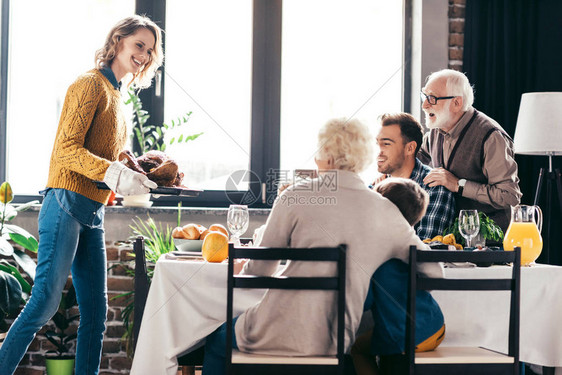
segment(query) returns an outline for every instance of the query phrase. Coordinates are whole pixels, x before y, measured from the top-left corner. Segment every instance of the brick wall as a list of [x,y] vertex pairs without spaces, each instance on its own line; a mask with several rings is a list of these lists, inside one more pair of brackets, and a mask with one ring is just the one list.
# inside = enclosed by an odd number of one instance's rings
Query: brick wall
[[463,59],[464,32],[465,18],[465,8],[466,0],[449,0],[449,10],[448,14],[449,18],[449,44],[448,48],[449,62],[449,68],[462,71]]
[[[128,374],[131,366],[131,360],[127,357],[125,344],[121,340],[124,330],[123,323],[120,318],[120,314],[125,305],[124,297],[113,300],[111,298],[125,292],[133,289],[133,279],[128,275],[123,267],[113,267],[108,273],[108,290],[109,306],[104,339],[100,375],[117,374]],[[45,370],[45,363],[44,356],[47,351],[55,348],[45,337],[43,332],[54,327],[50,322],[38,334],[29,348],[15,374],[20,375],[43,375]],[[123,244],[107,243],[107,251],[108,267],[131,259],[128,254],[132,249],[131,244]],[[77,307],[73,313],[78,313]],[[29,255],[34,256],[34,254],[28,252]],[[78,328],[76,323],[74,329]]]

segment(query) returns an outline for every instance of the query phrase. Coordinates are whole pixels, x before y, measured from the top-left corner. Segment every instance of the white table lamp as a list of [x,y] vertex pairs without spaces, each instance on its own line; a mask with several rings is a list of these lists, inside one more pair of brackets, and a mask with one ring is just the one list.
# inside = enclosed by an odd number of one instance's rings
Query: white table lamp
[[544,236],[546,253],[546,261],[550,264],[550,245],[551,207],[553,190],[556,189],[561,213],[562,211],[562,187],[560,171],[552,168],[552,156],[562,155],[562,92],[537,92],[533,93],[526,93],[522,95],[514,139],[514,149],[517,154],[548,156],[549,162],[548,171],[541,167],[534,201],[534,205],[538,204],[542,187],[546,179],[546,197],[545,216],[546,232]]

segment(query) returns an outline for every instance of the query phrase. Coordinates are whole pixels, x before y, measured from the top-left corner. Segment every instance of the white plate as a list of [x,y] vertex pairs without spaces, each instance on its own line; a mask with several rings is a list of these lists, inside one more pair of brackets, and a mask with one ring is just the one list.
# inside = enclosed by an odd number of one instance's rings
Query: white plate
[[125,200],[123,200],[122,203],[123,206],[130,207],[137,207],[150,208],[153,204],[154,203],[153,201],[141,202],[125,202]]
[[[179,251],[186,252],[199,252],[201,251],[203,240],[196,240],[178,239],[174,238],[173,240],[176,247]],[[200,252],[199,254],[200,257]]]
[[176,256],[185,256],[198,257],[202,257],[202,252],[200,251],[173,251],[169,253],[172,254]]

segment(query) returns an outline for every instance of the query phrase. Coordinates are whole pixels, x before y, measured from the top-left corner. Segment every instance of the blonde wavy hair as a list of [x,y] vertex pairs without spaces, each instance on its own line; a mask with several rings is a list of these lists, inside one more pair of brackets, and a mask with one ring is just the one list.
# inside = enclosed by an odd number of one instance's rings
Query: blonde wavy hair
[[373,158],[373,139],[368,127],[358,120],[354,119],[337,118],[328,121],[320,130],[318,136],[318,145],[317,158],[321,160],[333,160],[335,169],[351,171],[357,173],[361,172],[367,168],[372,162]]
[[157,69],[162,65],[163,61],[162,36],[162,32],[159,26],[147,17],[138,15],[134,15],[123,19],[116,24],[110,31],[107,36],[103,47],[96,51],[95,56],[96,67],[99,69],[104,66],[110,66],[112,62],[119,50],[119,44],[122,39],[134,34],[140,28],[145,28],[153,33],[155,40],[155,44],[152,52],[149,56],[149,61],[144,66],[141,71],[135,74],[128,86],[132,85],[137,88],[144,88],[149,87]]

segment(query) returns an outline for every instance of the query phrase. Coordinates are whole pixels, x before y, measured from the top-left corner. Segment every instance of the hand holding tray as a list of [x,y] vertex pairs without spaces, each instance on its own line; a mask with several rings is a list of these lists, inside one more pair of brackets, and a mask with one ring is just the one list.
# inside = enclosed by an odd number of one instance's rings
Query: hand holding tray
[[[202,190],[182,188],[180,187],[165,187],[161,186],[163,187],[158,187],[150,190],[150,194],[169,195],[183,196],[192,197],[197,197],[202,191]],[[109,188],[105,182],[101,181],[94,181],[98,189],[109,190]]]

